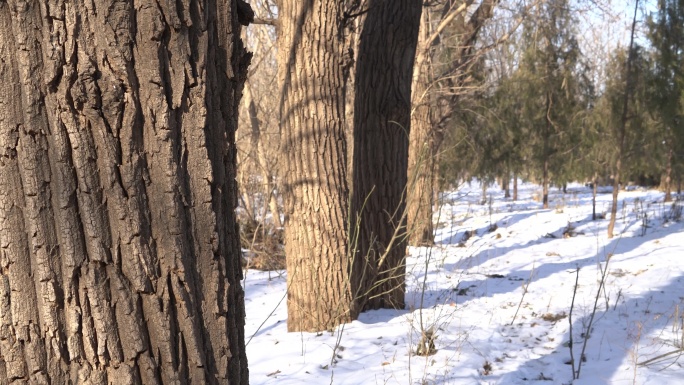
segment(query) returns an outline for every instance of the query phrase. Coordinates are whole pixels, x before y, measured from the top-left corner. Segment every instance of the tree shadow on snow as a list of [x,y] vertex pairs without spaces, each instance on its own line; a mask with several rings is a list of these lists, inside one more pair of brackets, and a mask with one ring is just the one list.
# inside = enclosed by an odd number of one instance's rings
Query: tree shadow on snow
[[[477,236],[481,237],[489,233],[490,227],[492,225],[487,225],[474,230],[470,227],[458,226],[453,228],[450,234],[446,234],[435,242],[438,245],[457,245],[463,241],[466,232],[475,232]],[[494,223],[498,226],[500,224],[506,228],[510,228],[511,227],[519,222],[534,216],[540,213],[548,210],[535,209],[533,210],[526,210],[526,212],[518,212],[500,219]]]
[[[677,306],[682,306],[682,297],[666,293],[684,293],[684,276],[673,277],[669,282],[655,283],[651,291],[641,296],[622,300],[617,304],[611,303],[607,310],[603,298],[599,302],[599,308],[596,313],[587,344],[579,378],[573,381],[573,370],[570,364],[569,329],[565,332],[562,341],[555,341],[557,347],[550,351],[542,347],[543,340],[538,347],[530,346],[529,355],[538,357],[527,361],[514,371],[501,375],[496,383],[500,384],[525,383],[607,385],[615,383],[612,378],[624,363],[631,366],[623,379],[625,383],[640,382],[638,377],[634,377],[634,365],[677,349],[675,338],[668,338],[665,333],[673,328],[673,315]],[[580,318],[576,313],[573,325],[573,348],[576,372],[581,352],[587,325],[591,316],[588,308]],[[670,383],[679,383],[682,379],[681,371],[684,359],[676,363],[677,355],[671,355],[659,362],[651,364],[648,370],[660,371],[663,378],[679,376],[679,381],[673,380]],[[640,365],[636,371],[636,375],[646,369]],[[568,318],[557,321],[568,326]],[[507,360],[506,356],[490,358]],[[554,368],[563,368],[561,372],[553,371]]]
[[[502,247],[495,247],[485,244],[478,247],[474,242],[470,247],[475,249],[474,253],[453,263],[444,263],[444,269],[448,271],[453,271],[459,269],[471,269],[481,265],[493,259],[502,257],[511,252],[518,250],[525,249],[531,246],[539,245],[550,242],[557,241],[562,237],[562,233],[566,226],[566,224],[538,236],[538,238],[529,241],[525,243]],[[535,215],[537,213],[529,213],[524,216],[512,219],[516,222],[522,221],[527,217]],[[513,224],[509,223],[506,227],[509,227]]]
[[[415,301],[422,297],[422,307],[427,308],[446,303],[462,304],[474,299],[484,297],[492,297],[499,294],[510,293],[521,288],[521,284],[529,282],[530,291],[534,288],[534,283],[558,273],[571,273],[577,268],[583,268],[604,262],[607,254],[611,253],[617,256],[639,247],[643,244],[666,236],[675,233],[682,232],[682,226],[677,225],[668,227],[658,227],[655,232],[650,232],[643,236],[621,237],[614,238],[600,250],[585,258],[571,259],[562,262],[541,264],[533,269],[526,269],[512,270],[508,275],[492,274],[472,274],[462,275],[466,278],[476,276],[478,279],[471,279],[459,280],[457,286],[447,290],[434,290],[428,287],[424,291],[418,286],[413,290],[407,292],[407,303],[412,303],[417,308],[420,304]],[[558,242],[557,250],[565,250],[572,249],[573,238],[561,239],[548,239],[548,241]],[[524,245],[500,249],[501,253],[488,259],[505,257],[506,253],[516,249],[524,248],[531,244],[539,244],[540,240],[536,240]],[[457,270],[469,265],[462,260],[457,263],[444,265],[444,271],[454,271],[454,275],[458,274]],[[471,257],[481,264],[487,259],[485,250],[482,257]],[[422,282],[422,276],[417,276],[415,281]],[[427,271],[427,274],[437,274],[438,272]]]
[[[567,326],[561,341],[529,338],[532,344],[523,351],[498,351],[496,355],[482,357],[494,366],[491,374],[479,378],[493,384],[544,384],[609,385],[623,363],[641,362],[676,349],[674,338],[665,334],[673,329],[673,316],[678,306],[682,309],[684,298],[684,273],[663,282],[653,282],[652,290],[637,297],[628,296],[615,298],[616,293],[607,288],[611,295],[608,308],[603,293],[600,298],[591,333],[587,345],[579,379],[573,382],[570,362],[569,333]],[[604,250],[589,257],[560,263],[543,264],[533,271],[527,270],[514,271],[506,277],[500,276],[484,276],[482,280],[463,281],[451,291],[425,290],[423,308],[429,308],[449,302],[462,303],[484,296],[508,293],[520,289],[521,283],[530,279],[529,289],[534,291],[534,283],[557,273],[573,274],[577,266],[581,268],[605,261]],[[616,259],[614,263],[626,261],[632,258],[620,258],[620,254],[626,253],[646,243],[684,230],[683,226],[676,225],[659,229],[642,237],[631,237],[615,238],[604,247],[605,253],[612,252]],[[586,303],[576,303],[573,318],[573,348],[576,368],[582,348],[583,337],[591,315]],[[497,366],[505,366],[505,361],[522,354],[533,357],[511,372],[497,373]],[[674,355],[650,369],[670,371],[681,380],[683,375],[677,373],[684,364],[684,357],[678,364],[667,367],[678,357]],[[531,323],[556,322],[560,325],[568,325],[568,318],[550,321],[541,319],[525,319],[520,315],[516,324],[506,328],[517,328],[523,321],[529,328]],[[431,383],[448,384],[459,378],[457,372],[438,374]],[[598,284],[592,290],[590,307],[598,288]],[[650,254],[654,254],[662,248],[651,250]],[[566,312],[571,308],[568,301]],[[645,369],[638,367],[637,373]],[[518,329],[520,335],[525,329]],[[412,294],[420,296],[420,291]],[[450,350],[442,346],[440,350]],[[674,379],[669,383],[679,383]],[[683,335],[680,329],[679,338]]]

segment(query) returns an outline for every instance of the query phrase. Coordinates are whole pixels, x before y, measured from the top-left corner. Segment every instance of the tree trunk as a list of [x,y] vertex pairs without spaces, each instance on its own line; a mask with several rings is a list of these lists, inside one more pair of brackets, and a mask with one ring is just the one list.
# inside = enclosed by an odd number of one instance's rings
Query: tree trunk
[[543,162],[543,175],[542,184],[543,208],[548,210],[549,204],[549,161],[546,157]]
[[513,176],[513,201],[517,201],[518,197],[518,177],[517,173],[514,173]]
[[629,98],[631,90],[631,68],[633,55],[634,37],[635,32],[639,0],[636,0],[635,4],[633,20],[631,30],[630,42],[626,67],[626,80],[620,125],[616,130],[616,135],[618,144],[613,187],[611,217],[607,230],[607,236],[609,239],[613,238],[616,219],[618,200],[618,196],[620,183],[622,163],[624,153],[626,137],[626,127],[628,119],[628,112]]
[[273,219],[273,224],[275,228],[282,228],[282,223],[279,205],[278,205],[276,192],[273,186],[272,180],[269,177],[269,181],[267,183],[267,191],[269,204],[269,208]]
[[481,180],[481,200],[480,204],[483,205],[487,204],[487,183],[483,180]]
[[412,88],[412,110],[410,126],[408,176],[407,210],[408,210],[408,243],[415,246],[429,246],[434,244],[432,218],[435,159],[433,152],[434,142],[429,93],[430,77],[432,71],[430,53],[425,45],[430,34],[428,12],[423,12],[421,19],[420,31],[417,45],[419,52],[416,57],[413,73]]
[[[244,294],[241,286],[240,245],[234,210],[237,202],[235,133],[239,100],[250,57],[239,40],[238,3],[189,1],[181,10],[176,4],[141,1],[137,3],[60,2],[0,2],[0,152],[0,320],[0,383],[46,384],[247,384],[248,376],[244,342]],[[246,23],[248,6],[240,4],[241,21]]]
[[597,192],[598,176],[598,172],[595,172],[593,180],[592,199],[592,220],[596,220],[597,219],[596,212],[596,202]]
[[278,73],[281,90],[280,119],[283,138],[281,163],[288,166],[284,180],[285,216],[285,246],[288,276],[288,331],[317,331],[330,329],[352,319],[347,242],[348,190],[346,168],[345,109],[346,77],[350,58],[346,56],[343,26],[343,3],[336,0],[305,1],[293,0],[282,0],[279,5],[278,52]]
[[[350,197],[353,189],[353,168],[354,116],[355,86],[354,84],[356,63],[353,59],[350,65],[347,83],[347,90],[345,104],[346,135],[345,137],[347,145],[347,179],[350,192]],[[362,8],[353,8],[350,13],[358,13],[359,15],[353,18],[349,22],[350,31],[347,35],[347,44],[352,53],[358,52],[359,38],[366,14],[362,12]],[[365,2],[354,2],[360,6],[364,6]]]
[[662,183],[662,188],[665,192],[664,202],[672,202],[671,192],[672,186],[671,188],[672,182],[671,184],[672,178],[672,166],[673,150],[671,145],[668,152],[667,163],[664,178],[664,183]]
[[501,178],[502,180],[502,188],[504,191],[504,196],[505,198],[509,198],[511,197],[510,190],[510,175],[508,172]]
[[353,172],[352,223],[358,224],[353,230],[353,238],[358,236],[358,244],[354,248],[353,275],[353,288],[356,298],[355,309],[404,308],[405,255],[406,251],[406,219],[405,198],[407,183],[408,147],[410,128],[411,96],[411,84],[422,5],[421,0],[371,0],[368,5],[368,11],[361,35],[355,81],[354,142]]
[[542,195],[543,209],[548,209],[549,179],[549,144],[552,128],[552,124],[550,115],[551,113],[552,99],[550,93],[546,92],[545,107],[546,112],[545,121],[545,128],[542,140],[543,142],[543,151],[542,190]]
[[612,201],[611,212],[611,216],[607,230],[607,235],[609,239],[614,237],[614,230],[618,206],[618,197],[620,185],[621,169],[621,162],[622,164],[621,156],[619,155],[615,165],[615,169],[613,183]]

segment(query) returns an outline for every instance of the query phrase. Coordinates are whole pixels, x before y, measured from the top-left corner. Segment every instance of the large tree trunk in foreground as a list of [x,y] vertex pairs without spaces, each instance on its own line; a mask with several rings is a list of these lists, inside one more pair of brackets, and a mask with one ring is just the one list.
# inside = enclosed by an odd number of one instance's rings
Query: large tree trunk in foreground
[[353,244],[354,248],[352,276],[356,309],[404,308],[405,255],[406,251],[406,221],[405,198],[406,194],[411,100],[411,84],[422,4],[421,0],[371,0],[361,36],[355,81],[353,181],[352,214],[352,239],[358,236],[358,244]]
[[415,246],[429,246],[434,243],[432,218],[434,177],[436,159],[433,152],[434,146],[434,139],[431,114],[429,87],[431,83],[431,72],[430,53],[426,46],[427,40],[430,33],[428,15],[427,11],[422,14],[418,44],[419,49],[414,67],[412,85],[412,100],[411,128],[409,148],[407,207],[408,213],[408,243]]
[[350,60],[345,51],[343,24],[343,4],[337,0],[320,0],[316,1],[282,0],[279,7],[278,61],[281,92],[280,118],[283,137],[281,164],[287,165],[284,187],[285,207],[285,240],[288,277],[288,331],[317,331],[329,329],[352,319],[347,242],[348,193],[346,168],[345,109],[346,78]]
[[173,2],[139,2],[0,2],[0,249],[0,383],[46,384],[247,384],[248,376],[244,342],[244,295],[241,285],[240,246],[234,211],[236,200],[234,135],[240,93],[249,60],[240,40],[236,1],[218,2],[189,1],[182,10]]

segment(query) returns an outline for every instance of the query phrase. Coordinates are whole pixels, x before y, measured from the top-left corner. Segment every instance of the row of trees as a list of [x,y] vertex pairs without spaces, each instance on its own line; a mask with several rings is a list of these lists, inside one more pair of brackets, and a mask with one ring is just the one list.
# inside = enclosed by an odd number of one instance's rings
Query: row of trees
[[[682,0],[658,0],[658,11],[648,21],[648,43],[612,52],[603,81],[585,75],[591,67],[577,40],[572,4],[562,0],[524,1],[504,17],[498,0],[360,0],[254,1],[255,13],[243,0],[167,2],[28,2],[0,1],[0,262],[0,382],[61,383],[248,383],[244,338],[244,299],[236,206],[241,201],[248,216],[263,221],[268,210],[275,224],[284,213],[290,330],[324,330],[353,319],[366,308],[403,307],[406,242],[421,245],[432,243],[432,212],[437,181],[452,174],[509,179],[511,174],[537,177],[544,185],[609,174],[655,174],[669,187],[682,172]],[[261,23],[243,37],[260,48],[248,81],[247,69],[252,58],[241,43],[241,24]],[[241,94],[245,94],[243,125],[247,146],[235,146]],[[261,194],[238,194],[236,179]]]
[[[658,0],[658,10],[642,24],[648,33],[625,46],[600,47],[589,58],[587,39],[580,39],[578,15],[589,8],[580,2],[561,0],[513,2],[461,0],[429,2],[395,14],[386,14],[408,5],[379,1],[322,2],[315,7],[283,1],[278,4],[260,1],[256,26],[248,31],[246,39],[259,42],[272,74],[259,102],[265,107],[248,110],[249,121],[273,120],[267,111],[277,110],[280,121],[271,123],[278,148],[278,170],[257,178],[267,193],[254,195],[261,203],[271,202],[271,215],[277,225],[280,215],[276,197],[282,195],[288,275],[289,330],[323,330],[355,318],[365,308],[402,307],[405,244],[430,245],[433,241],[432,212],[441,186],[474,177],[485,181],[502,180],[506,189],[512,176],[514,200],[518,176],[536,180],[542,185],[542,203],[548,208],[549,187],[577,180],[616,184],[646,176],[659,180],[667,195],[681,174],[681,95],[681,3],[673,0]],[[258,156],[249,156],[261,169],[268,168]],[[260,82],[263,68],[250,77]],[[413,68],[408,89],[409,65]],[[403,25],[395,32],[390,25]],[[644,29],[633,28],[632,35]]]
[[[290,330],[322,330],[353,319],[365,308],[404,307],[404,257],[408,233],[406,203],[411,197],[408,168],[413,80],[427,84],[414,70],[423,3],[418,0],[329,0],[254,2],[259,18],[243,0],[220,2],[78,2],[27,3],[12,1],[0,2],[0,139],[3,143],[0,180],[0,382],[46,383],[248,383],[244,340],[244,294],[241,285],[241,255],[235,209],[239,199],[253,218],[267,203],[276,224],[280,216],[276,191],[283,194],[288,275]],[[477,33],[496,1],[464,1],[431,2],[442,11],[421,49],[423,57],[431,57],[434,44],[451,25],[461,28],[456,64],[439,78],[452,88],[457,86]],[[277,31],[247,32],[245,39],[261,42],[271,53],[255,58],[254,69],[277,75],[272,81],[246,76],[251,57],[241,42],[241,27],[253,21],[276,27]],[[241,94],[245,93],[248,149],[239,151],[235,144]],[[248,186],[265,185],[258,200],[238,196],[236,179]],[[264,92],[258,85],[276,84],[275,92]],[[273,172],[274,163],[284,172]]]
[[[326,0],[312,6],[308,3],[283,1],[278,4],[278,71],[282,159],[287,166],[282,185],[285,208],[285,245],[288,275],[288,329],[314,331],[329,329],[356,318],[360,311],[371,308],[404,306],[405,193],[407,181],[408,137],[411,109],[411,82],[422,4],[419,0],[372,0],[363,4],[365,21],[358,35],[358,46],[352,46],[349,36],[353,13],[363,10],[361,3]],[[354,49],[358,49],[354,71],[351,177],[347,176],[347,104],[347,79],[352,69]]]
[[669,202],[673,188],[681,189],[681,177],[684,170],[684,157],[680,149],[684,143],[682,84],[684,68],[682,22],[684,3],[677,0],[657,0],[657,11],[647,15],[644,23],[638,23],[639,5],[635,5],[633,37],[631,43],[586,55],[591,47],[578,43],[579,25],[576,4],[563,0],[552,0],[536,8],[525,19],[520,30],[509,42],[489,52],[480,67],[482,87],[461,106],[466,112],[450,127],[447,137],[449,150],[442,156],[443,182],[452,183],[464,175],[476,176],[485,181],[522,176],[541,182],[543,206],[548,207],[549,184],[562,186],[571,181],[590,181],[596,184],[614,182],[616,187],[629,181],[659,183]]
[[[259,67],[248,80],[269,77],[262,95],[277,95],[258,99],[264,108],[245,105],[251,131],[244,130],[243,169],[267,169],[267,161],[254,154],[255,122],[270,121],[271,104],[276,101],[280,118],[272,132],[278,135],[279,172],[255,178],[249,173],[242,181],[264,186],[242,195],[248,220],[262,220],[266,211],[250,209],[252,201],[265,203],[282,194],[288,277],[288,326],[290,330],[324,330],[356,318],[363,309],[404,306],[404,279],[406,244],[428,245],[433,243],[432,219],[438,156],[445,127],[456,115],[453,107],[473,80],[466,76],[474,62],[477,37],[499,1],[388,2],[380,1],[321,2],[318,6],[281,1],[277,6],[266,1],[258,3],[257,25],[247,31],[246,38],[262,47],[263,63],[271,63],[270,71]],[[279,211],[270,210],[277,224]],[[278,39],[273,44],[273,30]],[[450,60],[442,60],[447,52]]]

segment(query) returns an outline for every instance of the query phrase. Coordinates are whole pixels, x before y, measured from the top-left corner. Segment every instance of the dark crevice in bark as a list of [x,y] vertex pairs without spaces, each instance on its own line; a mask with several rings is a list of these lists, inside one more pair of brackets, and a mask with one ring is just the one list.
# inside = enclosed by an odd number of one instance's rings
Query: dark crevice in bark
[[[166,295],[168,302],[166,307],[162,308],[162,312],[168,313],[169,325],[169,335],[172,339],[167,343],[171,349],[171,364],[174,369],[177,369],[181,363],[178,349],[179,343],[177,339],[180,334],[180,328],[177,322],[178,318],[178,315],[176,311],[177,305],[176,295],[173,290],[172,281],[174,278],[174,273],[170,273],[167,274],[164,291],[166,291]],[[160,355],[160,362],[163,366],[163,359]]]
[[[182,331],[179,336],[177,348],[177,352],[179,359],[178,361],[179,363],[176,369],[180,377],[183,382],[189,382],[190,378],[190,373],[189,368],[188,357],[186,347],[186,342],[183,336]],[[188,379],[188,381],[183,380]]]
[[197,85],[196,81],[199,75],[197,65],[200,58],[199,43],[202,30],[200,29],[201,21],[200,23],[201,18],[195,2],[191,2],[189,12],[191,25],[188,31],[189,46],[190,50],[189,52],[190,56],[189,64],[191,70],[192,79],[186,79],[187,85],[190,89]]
[[172,89],[171,82],[169,53],[168,49],[171,38],[171,33],[169,24],[166,19],[163,9],[157,0],[157,6],[163,25],[163,29],[158,37],[160,43],[158,47],[157,56],[159,65],[158,70],[161,77],[161,84],[159,85],[163,90],[166,99],[166,103],[169,107],[173,105]]

